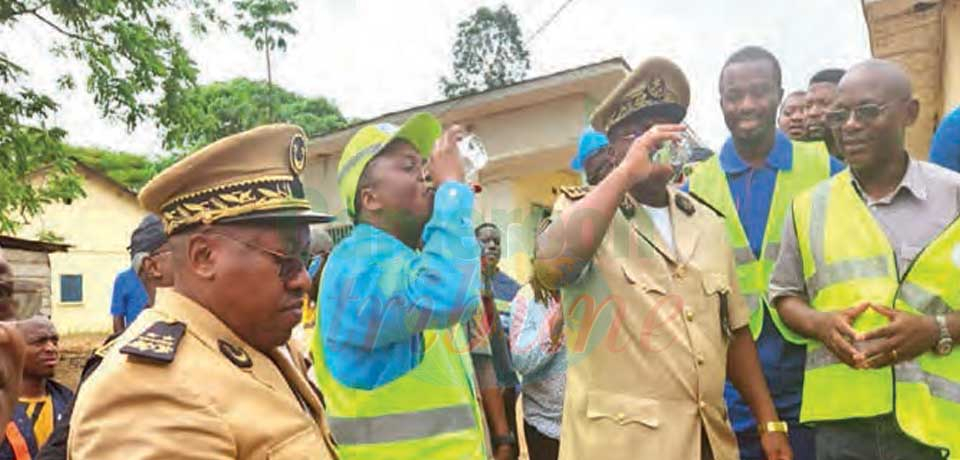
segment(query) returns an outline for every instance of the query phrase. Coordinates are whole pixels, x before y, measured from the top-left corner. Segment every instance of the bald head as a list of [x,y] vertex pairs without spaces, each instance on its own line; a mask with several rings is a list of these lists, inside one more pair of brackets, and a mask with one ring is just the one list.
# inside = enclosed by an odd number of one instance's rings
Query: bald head
[[[912,96],[912,90],[909,78],[901,67],[889,61],[870,59],[852,67],[841,80],[838,89],[837,99],[832,109],[835,115],[832,128],[836,131],[846,162],[861,180],[899,174],[906,162],[905,141],[906,128],[916,120],[919,104]],[[842,124],[837,117],[845,118]]]
[[908,76],[901,66],[890,61],[878,59],[870,59],[852,67],[841,80],[839,86],[840,91],[854,84],[871,86],[888,99],[908,99],[912,97],[912,85]]
[[36,333],[46,333],[51,332],[56,335],[56,329],[52,321],[44,316],[34,316],[34,317],[16,322],[16,326],[21,332],[29,343],[31,334],[36,335]]
[[16,322],[16,326],[23,336],[26,347],[25,352],[23,377],[25,382],[34,381],[41,381],[48,378],[53,377],[56,365],[59,359],[59,336],[54,325],[48,318],[41,316],[36,316],[25,320]]

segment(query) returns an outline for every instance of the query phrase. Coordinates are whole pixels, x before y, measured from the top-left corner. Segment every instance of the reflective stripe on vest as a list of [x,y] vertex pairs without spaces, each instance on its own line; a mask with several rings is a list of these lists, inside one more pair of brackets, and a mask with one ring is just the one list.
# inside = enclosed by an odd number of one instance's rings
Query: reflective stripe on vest
[[372,417],[356,418],[330,417],[329,422],[339,444],[371,444],[413,440],[465,430],[474,429],[474,420],[472,408],[466,404],[433,409]]
[[[794,206],[800,250],[811,306],[821,311],[839,311],[865,300],[914,314],[935,315],[956,311],[960,303],[960,264],[953,259],[960,251],[960,223],[954,222],[917,256],[900,281],[892,250],[884,234],[851,184],[851,174],[846,170],[828,182],[797,198]],[[901,429],[911,437],[924,444],[946,449],[955,453],[960,452],[960,353],[941,357],[928,352],[912,360],[881,369],[855,370],[840,362],[829,350],[815,342],[808,345],[801,421],[835,420],[874,416],[894,412]],[[882,326],[889,320],[868,309],[852,325],[862,333]],[[859,348],[871,346],[860,342]]]
[[[750,329],[754,338],[759,337],[763,324],[763,308],[767,303],[765,297],[775,261],[779,255],[782,230],[787,210],[794,197],[830,176],[830,157],[823,143],[802,143],[792,142],[793,165],[791,169],[778,171],[767,219],[759,260],[751,248],[732,196],[726,175],[720,164],[719,155],[715,155],[695,169],[690,178],[690,191],[724,214],[727,232],[733,251],[741,291],[751,312]],[[772,320],[785,338],[793,343],[806,343],[805,339],[785,326],[775,309],[768,308]]]
[[6,439],[10,446],[14,454],[14,460],[31,460],[31,456],[27,442],[22,434],[14,422],[10,421],[7,425],[5,431]]
[[484,425],[477,391],[474,387],[473,371],[468,345],[461,326],[445,330],[423,331],[423,354],[420,364],[399,378],[371,390],[354,389],[342,384],[329,372],[321,343],[322,315],[318,315],[313,347],[315,373],[326,400],[331,430],[338,445],[338,454],[344,459],[388,458],[395,459],[450,458],[477,460],[487,459]]

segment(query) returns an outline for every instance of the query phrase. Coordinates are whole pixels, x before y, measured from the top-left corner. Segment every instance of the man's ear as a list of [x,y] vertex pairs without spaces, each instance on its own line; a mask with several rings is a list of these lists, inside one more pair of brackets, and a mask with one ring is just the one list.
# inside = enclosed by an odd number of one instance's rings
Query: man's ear
[[375,213],[383,209],[383,204],[379,199],[378,194],[369,188],[365,188],[359,191],[360,194],[358,202],[360,203],[362,209],[368,212]]
[[158,264],[154,257],[150,256],[145,259],[142,266],[141,271],[145,274],[147,279],[157,280],[162,279],[162,274],[159,269]]
[[191,271],[197,276],[203,279],[214,280],[216,273],[216,265],[217,259],[220,254],[221,248],[213,236],[201,233],[197,233],[188,237],[186,244],[186,262]]
[[905,115],[905,125],[909,126],[913,125],[916,120],[918,116],[920,104],[918,100],[912,97],[907,103]]

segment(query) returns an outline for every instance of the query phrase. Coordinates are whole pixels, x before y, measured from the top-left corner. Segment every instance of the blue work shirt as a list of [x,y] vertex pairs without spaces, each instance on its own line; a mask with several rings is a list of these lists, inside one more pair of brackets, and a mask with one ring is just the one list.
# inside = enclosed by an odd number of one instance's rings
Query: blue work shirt
[[[777,130],[774,146],[764,164],[754,168],[741,159],[731,137],[724,144],[719,155],[720,165],[724,172],[742,225],[755,256],[759,258],[769,214],[778,172],[791,170],[793,165],[793,145],[787,136]],[[805,348],[786,341],[772,322],[768,313],[764,311],[764,322],[761,333],[756,342],[759,359],[775,405],[781,418],[786,421],[798,421],[801,403],[803,375],[805,362]],[[756,424],[749,407],[728,380],[725,387],[725,397],[733,429],[738,432],[756,430]],[[831,156],[830,175],[836,174],[846,166]]]
[[960,173],[960,105],[949,114],[944,118],[937,130],[931,142],[931,149],[929,155],[930,162],[931,162]]
[[347,387],[367,390],[377,388],[402,376],[419,365],[423,356],[423,331],[429,329],[445,329],[470,319],[480,304],[480,248],[474,235],[471,218],[474,199],[473,191],[463,183],[445,182],[436,191],[432,216],[424,228],[422,250],[414,250],[383,230],[361,222],[332,252],[325,267],[319,295],[320,315],[320,337],[326,366],[334,378]]
[[132,268],[129,268],[117,274],[114,283],[110,311],[112,316],[123,316],[125,321],[125,325],[129,326],[142,311],[149,301],[149,297],[141,281]]

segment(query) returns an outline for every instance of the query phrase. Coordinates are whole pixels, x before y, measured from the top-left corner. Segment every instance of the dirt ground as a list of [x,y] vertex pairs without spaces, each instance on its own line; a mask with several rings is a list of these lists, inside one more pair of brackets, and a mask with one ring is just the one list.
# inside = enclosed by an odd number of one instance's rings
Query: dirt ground
[[78,334],[61,337],[60,344],[61,360],[57,368],[55,380],[73,389],[75,389],[85,362],[88,357],[95,349],[101,345],[106,338],[108,334],[105,333],[101,334]]

